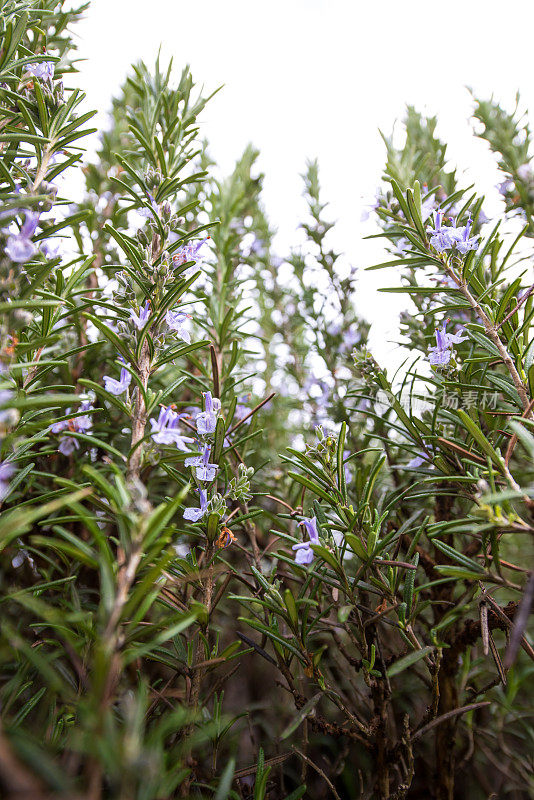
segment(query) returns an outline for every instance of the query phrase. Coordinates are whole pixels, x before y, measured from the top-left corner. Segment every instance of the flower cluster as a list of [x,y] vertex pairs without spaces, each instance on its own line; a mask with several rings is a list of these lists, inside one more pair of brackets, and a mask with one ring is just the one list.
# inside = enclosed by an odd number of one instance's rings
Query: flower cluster
[[470,237],[472,225],[472,220],[469,218],[465,226],[461,227],[442,225],[443,215],[443,211],[437,211],[435,217],[435,224],[434,228],[427,228],[427,232],[430,236],[430,244],[440,253],[445,251],[454,249],[462,255],[465,255],[468,251],[477,249],[479,236],[478,234],[474,236]]
[[185,465],[194,468],[196,479],[201,482],[211,483],[215,478],[218,468],[218,464],[210,463],[211,449],[211,445],[205,444],[202,449],[202,453],[197,456],[193,456],[185,460]]
[[54,77],[55,65],[53,61],[41,61],[39,62],[27,65],[26,69],[29,74],[40,79],[41,80],[47,82],[52,83]]
[[184,274],[185,277],[189,277],[194,274],[196,269],[202,260],[201,249],[209,237],[205,237],[203,240],[195,242],[190,242],[179,248],[172,258],[174,268],[179,267],[187,263],[192,262],[192,266],[187,269]]
[[[210,461],[212,449],[211,438],[216,429],[218,416],[221,409],[221,401],[217,398],[213,398],[211,392],[207,391],[203,394],[204,400],[204,410],[197,414],[195,422],[201,451],[199,455],[189,457],[185,461],[185,465],[192,468],[196,480],[200,483],[212,483],[215,479],[218,469],[218,465]],[[208,506],[207,494],[203,488],[199,488],[200,502],[200,507],[196,509],[185,509],[184,518],[193,521],[197,521],[207,514]]]
[[[75,450],[81,448],[78,439],[71,434],[88,432],[92,427],[92,418],[89,413],[95,409],[90,401],[84,401],[80,406],[79,415],[56,423],[51,426],[51,431],[55,434],[60,434],[60,443],[58,449],[59,452],[66,456],[70,456]],[[71,409],[67,409],[67,415],[70,413]]]
[[468,338],[462,335],[463,327],[455,334],[449,334],[446,330],[449,320],[447,319],[443,322],[441,330],[437,327],[435,332],[436,338],[436,346],[429,349],[429,360],[431,365],[436,366],[443,366],[449,364],[452,354],[452,345],[464,341]]

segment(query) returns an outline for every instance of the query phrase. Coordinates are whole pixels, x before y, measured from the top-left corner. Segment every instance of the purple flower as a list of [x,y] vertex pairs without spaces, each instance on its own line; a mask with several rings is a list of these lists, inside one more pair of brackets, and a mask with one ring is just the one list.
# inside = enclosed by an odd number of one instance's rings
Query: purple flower
[[346,332],[344,333],[342,342],[339,347],[339,353],[341,354],[349,352],[360,342],[361,336],[355,325],[350,325]]
[[9,482],[11,478],[15,471],[15,468],[13,464],[7,461],[3,461],[5,462],[0,462],[0,503],[6,497],[8,490],[9,486]]
[[[91,429],[92,425],[92,419],[87,413],[79,416],[63,420],[51,426],[51,431],[54,433],[59,433],[68,429],[74,431],[85,431]],[[94,409],[92,405],[89,401],[83,401],[79,408],[79,412],[88,412]],[[66,416],[72,411],[69,407],[66,412]]]
[[453,229],[442,225],[443,213],[442,211],[437,211],[435,218],[435,225],[434,229],[428,227],[427,232],[431,234],[430,243],[438,252],[442,252],[447,249],[451,249],[454,245],[454,240],[451,236],[451,231]]
[[295,561],[297,564],[306,565],[311,564],[314,558],[314,554],[310,544],[319,544],[319,536],[317,528],[317,520],[315,516],[310,518],[304,518],[299,524],[303,524],[305,528],[310,540],[309,542],[303,542],[292,546],[292,550],[296,551],[295,556]]
[[[237,399],[239,400],[236,405],[235,415],[238,421],[239,420],[246,416],[250,410],[248,405],[245,405],[249,399],[249,395],[243,395]],[[249,425],[253,419],[250,416],[244,423],[245,425]]]
[[203,393],[204,399],[204,406],[205,410],[197,415],[196,422],[197,432],[203,436],[214,433],[216,428],[218,413],[221,407],[221,401],[216,398],[212,398],[211,392],[210,391]]
[[532,170],[530,164],[526,163],[518,167],[516,171],[517,175],[520,179],[520,180],[524,182],[528,182],[532,180],[533,176]]
[[117,396],[126,391],[131,382],[132,375],[127,369],[123,367],[120,374],[120,379],[118,380],[109,376],[103,376],[105,390],[111,394]]
[[8,404],[13,400],[14,396],[14,391],[7,389],[3,390],[0,390],[0,424],[5,422],[9,420],[11,416],[11,411]]
[[472,226],[472,220],[469,218],[466,226],[462,229],[457,229],[459,236],[461,232],[461,238],[456,238],[456,248],[463,256],[470,250],[476,250],[478,246],[477,239],[480,237],[477,235],[473,237],[469,238],[469,234]]
[[52,82],[54,76],[55,64],[51,61],[43,61],[26,65],[27,72],[36,77],[42,80]]
[[[84,413],[79,416],[69,419],[63,420],[51,426],[52,433],[62,433],[58,451],[67,456],[71,455],[75,449],[79,449],[80,446],[76,437],[71,436],[71,433],[89,431],[92,427],[92,418],[88,413]],[[84,401],[80,406],[79,411],[82,412],[88,412],[94,410],[92,404],[88,401]],[[68,408],[66,414],[68,415],[72,409]]]
[[255,238],[250,246],[250,254],[254,254],[261,257],[265,254],[265,249],[263,241],[257,237],[253,237]]
[[[154,198],[149,192],[148,197],[152,211],[159,215],[159,207]],[[143,207],[138,209],[138,213],[142,216],[146,218],[152,218],[153,215],[148,207]]]
[[166,323],[170,329],[177,333],[178,337],[187,343],[190,343],[191,339],[189,331],[184,326],[185,320],[191,316],[183,312],[175,312],[168,310],[166,314]]
[[375,198],[374,202],[364,205],[360,218],[360,222],[366,222],[370,217],[373,211],[376,211],[379,207],[381,198],[379,189],[377,189],[375,194]]
[[52,259],[56,258],[59,252],[60,246],[60,242],[56,241],[53,245],[51,242],[43,242],[39,247],[40,252],[48,259]]
[[438,275],[435,279],[440,285],[445,287],[454,289],[459,287],[456,282],[450,275]]
[[133,309],[130,312],[130,317],[134,324],[137,329],[140,330],[144,328],[150,316],[150,304],[148,300],[145,303],[144,307],[140,309],[138,316]]
[[170,405],[168,408],[162,407],[157,420],[153,419],[150,420],[152,428],[151,436],[154,441],[159,444],[174,445],[180,450],[184,452],[188,451],[187,444],[194,442],[193,438],[185,436],[178,430],[179,420],[186,415],[176,413]]
[[398,239],[397,238],[395,246],[394,254],[401,258],[404,258],[410,245],[411,244],[407,238],[402,237]]
[[435,229],[429,228],[426,231],[431,234],[430,243],[438,252],[443,252],[454,248],[464,256],[468,251],[477,249],[479,236],[469,237],[472,225],[471,219],[469,219],[465,227],[447,226],[442,226],[442,219],[443,215],[442,211],[437,211],[435,219]]
[[[0,211],[0,220],[3,220],[7,219],[12,220],[15,216],[24,212],[24,208],[18,207],[12,206],[14,207],[6,207],[6,210]],[[19,200],[22,194],[21,190],[20,185],[16,184],[14,191],[14,194],[18,197],[8,199]]]
[[58,452],[66,456],[71,456],[75,449],[79,449],[80,446],[78,441],[73,437],[67,434],[62,437],[60,443],[58,447]]
[[11,260],[17,263],[24,263],[34,256],[38,249],[31,239],[35,232],[40,216],[39,212],[33,212],[30,210],[25,210],[25,220],[18,233],[9,235],[5,251]]
[[185,460],[185,465],[188,466],[195,467],[196,478],[200,481],[208,482],[212,482],[215,478],[218,466],[209,462],[211,447],[205,444],[202,455],[192,457]]
[[[201,248],[209,237],[207,237],[200,241],[186,244],[179,248],[173,256],[173,261],[174,267],[179,267],[186,263],[191,262],[195,265],[203,259],[199,254]],[[192,275],[193,268],[191,268],[185,272],[186,277],[191,273]]]
[[455,334],[450,334],[446,332],[447,325],[449,321],[447,318],[442,325],[442,329],[436,328],[436,346],[429,349],[429,356],[430,364],[436,366],[443,366],[449,363],[452,355],[452,345],[459,343],[467,339],[467,337],[462,336],[463,328]]
[[185,510],[183,515],[184,519],[194,522],[196,522],[202,518],[203,518],[206,513],[208,504],[207,503],[207,497],[206,493],[203,489],[199,489],[200,508],[194,508],[192,507]]
[[498,184],[497,185],[498,190],[501,195],[505,196],[514,189],[514,182],[508,178]]
[[432,456],[425,452],[421,450],[408,462],[406,466],[411,469],[416,469],[422,466],[427,465],[427,466],[432,463]]

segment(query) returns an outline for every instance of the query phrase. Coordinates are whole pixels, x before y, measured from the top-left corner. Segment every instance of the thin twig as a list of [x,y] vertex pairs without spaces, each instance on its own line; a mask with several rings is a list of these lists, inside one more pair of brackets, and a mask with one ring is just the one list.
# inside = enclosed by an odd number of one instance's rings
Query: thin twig
[[262,407],[272,399],[277,393],[273,392],[269,395],[255,407],[246,415],[235,424],[227,433],[228,437],[230,435],[245,422],[250,418]]
[[433,728],[441,724],[448,719],[491,704],[490,701],[480,701],[482,702],[467,705],[452,710],[436,718],[415,732],[411,737],[412,742],[420,738]]
[[333,795],[336,800],[341,800],[341,799],[334,786],[322,769],[309,758],[298,748],[293,745],[292,748],[299,756],[321,776],[325,781],[329,787]]
[[508,315],[496,326],[496,330],[499,330],[519,309],[526,301],[530,296],[534,290],[534,283],[523,295],[516,305]]

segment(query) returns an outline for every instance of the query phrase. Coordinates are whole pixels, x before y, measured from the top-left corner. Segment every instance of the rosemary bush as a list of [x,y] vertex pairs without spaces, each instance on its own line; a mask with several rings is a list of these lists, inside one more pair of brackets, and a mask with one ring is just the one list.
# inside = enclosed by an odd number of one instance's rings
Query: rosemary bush
[[[75,61],[72,26],[84,11],[59,0],[4,0],[0,4],[0,553],[0,784],[4,798],[159,800],[166,798],[437,798],[528,798],[533,790],[532,649],[526,625],[534,592],[531,564],[534,523],[534,286],[529,285],[534,194],[530,129],[519,113],[475,97],[476,132],[497,156],[505,205],[501,220],[487,220],[483,199],[451,170],[433,120],[408,107],[403,144],[385,136],[387,163],[373,210],[389,256],[378,268],[395,268],[408,302],[399,331],[407,360],[391,377],[368,349],[369,323],[355,313],[356,272],[330,245],[331,222],[320,190],[318,163],[309,162],[303,177],[308,214],[293,252],[276,253],[253,148],[247,148],[229,176],[220,174],[196,123],[210,97],[198,92],[187,66],[177,78],[172,66],[135,64],[113,106],[107,131],[95,132],[83,92],[68,87]],[[83,147],[98,135],[97,155],[87,163]]]

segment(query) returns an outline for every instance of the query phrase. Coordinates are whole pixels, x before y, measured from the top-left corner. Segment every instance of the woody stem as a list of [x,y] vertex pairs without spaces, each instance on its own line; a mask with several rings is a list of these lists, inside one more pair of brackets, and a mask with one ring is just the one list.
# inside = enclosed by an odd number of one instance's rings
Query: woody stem
[[[490,340],[495,346],[499,352],[500,356],[510,375],[525,411],[529,410],[530,399],[525,385],[508,351],[499,336],[497,329],[479,303],[473,296],[464,280],[460,279],[450,265],[447,263],[444,264],[449,275],[454,281],[463,295],[477,315],[484,327],[486,334]],[[528,415],[531,416],[530,410]]]

